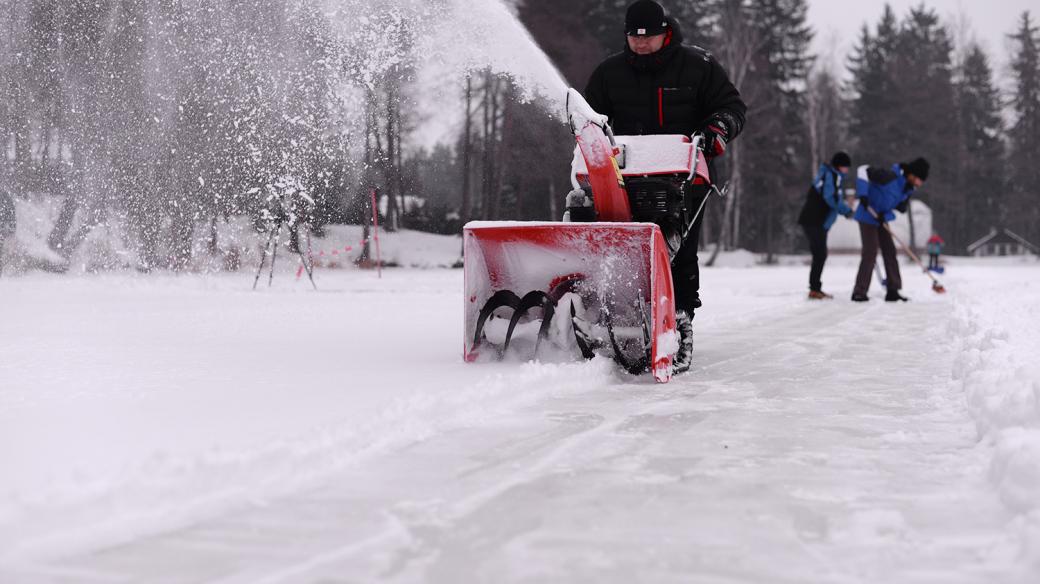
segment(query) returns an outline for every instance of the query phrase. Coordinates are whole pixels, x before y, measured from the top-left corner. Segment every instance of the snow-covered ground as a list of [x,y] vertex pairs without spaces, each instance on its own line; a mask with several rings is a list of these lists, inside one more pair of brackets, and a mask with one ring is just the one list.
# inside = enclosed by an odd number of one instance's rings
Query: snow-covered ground
[[460,582],[606,581],[741,582],[1036,582],[1040,568],[1040,262],[951,260],[946,296],[932,295],[925,277],[904,267],[911,304],[849,303],[854,260],[837,256],[824,276],[837,301],[813,304],[804,299],[807,267],[715,268],[704,272],[706,306],[697,317],[698,359],[693,371],[664,386],[620,373],[612,363],[463,365],[461,271],[429,270],[319,270],[319,293],[284,266],[271,288],[251,293],[252,274],[200,276],[4,276],[0,286],[0,582]]
[[[77,274],[130,270],[143,265],[135,251],[126,245],[125,225],[115,220],[92,229],[67,260],[50,248],[47,239],[61,210],[61,199],[35,194],[27,199],[16,199],[18,222],[15,237],[5,242],[0,252],[5,273],[29,272],[39,269]],[[211,226],[201,224],[197,226],[193,243],[193,270],[201,272],[213,272],[238,269],[255,270],[268,239],[267,234],[257,232],[246,217],[235,217],[215,224],[217,249],[210,249]],[[389,233],[384,229],[378,232],[380,260],[385,264],[416,268],[452,267],[462,259],[461,237],[440,235],[407,230]],[[357,225],[330,225],[325,227],[323,237],[310,237],[301,233],[301,245],[319,267],[331,268],[349,266],[360,257],[365,247],[363,228]],[[283,244],[279,262],[300,265],[299,258],[287,253]],[[369,251],[373,261],[377,253],[374,238],[370,241]],[[280,242],[288,243],[288,229],[281,231]]]

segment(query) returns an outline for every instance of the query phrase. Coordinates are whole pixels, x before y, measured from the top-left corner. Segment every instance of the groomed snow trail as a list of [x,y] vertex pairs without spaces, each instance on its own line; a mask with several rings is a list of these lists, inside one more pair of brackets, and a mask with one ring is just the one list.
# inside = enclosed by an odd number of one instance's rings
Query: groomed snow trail
[[[491,366],[458,390],[478,402],[473,413],[349,464],[305,486],[119,545],[46,559],[17,561],[0,570],[2,582],[282,583],[398,581],[405,582],[1024,582],[1031,581],[1013,519],[986,478],[991,453],[981,445],[963,393],[950,378],[958,355],[948,334],[953,313],[951,299],[917,294],[912,304],[807,303],[775,287],[800,288],[803,268],[767,272],[719,270],[707,277],[736,297],[698,317],[698,361],[692,372],[662,387],[620,373],[609,363]],[[851,281],[851,266],[832,266],[828,276]],[[501,387],[475,394],[481,383]],[[509,395],[511,390],[530,394],[526,400]]]

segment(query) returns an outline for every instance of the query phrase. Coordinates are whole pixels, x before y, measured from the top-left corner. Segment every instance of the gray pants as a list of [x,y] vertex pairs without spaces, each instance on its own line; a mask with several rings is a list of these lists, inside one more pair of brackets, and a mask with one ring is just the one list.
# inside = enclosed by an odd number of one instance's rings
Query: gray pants
[[889,290],[899,291],[902,286],[900,271],[894,243],[891,235],[884,227],[859,223],[862,245],[862,252],[853,295],[867,295],[871,282],[879,248],[881,252],[887,276],[887,286]]

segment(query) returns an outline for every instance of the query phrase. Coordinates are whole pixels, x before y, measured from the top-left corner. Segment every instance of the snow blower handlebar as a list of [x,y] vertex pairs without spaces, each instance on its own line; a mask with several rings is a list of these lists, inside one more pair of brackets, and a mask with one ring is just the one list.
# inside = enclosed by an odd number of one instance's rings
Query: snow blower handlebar
[[682,240],[685,241],[704,209],[708,200],[713,193],[724,199],[729,190],[729,182],[720,189],[710,178],[710,173],[707,169],[707,161],[704,149],[706,138],[703,133],[697,132],[691,136],[693,156],[690,173],[687,179],[691,184],[695,184],[699,176],[708,177],[709,189],[707,193],[703,198],[696,212],[688,222],[683,227]]
[[915,254],[911,248],[907,245],[897,236],[886,222],[871,208],[864,203],[864,207],[868,212],[889,234],[917,264],[921,267],[925,274],[929,276],[933,283],[932,288],[936,293],[941,294],[946,293],[946,289],[941,283],[924,265],[920,258]]

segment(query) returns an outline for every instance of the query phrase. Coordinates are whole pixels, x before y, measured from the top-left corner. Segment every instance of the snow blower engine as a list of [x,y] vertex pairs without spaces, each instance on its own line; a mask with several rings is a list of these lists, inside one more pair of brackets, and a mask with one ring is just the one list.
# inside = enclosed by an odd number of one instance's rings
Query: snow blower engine
[[568,196],[564,222],[470,222],[464,227],[465,317],[464,359],[468,362],[508,358],[547,358],[550,344],[558,354],[591,359],[598,354],[609,355],[631,373],[651,372],[659,383],[669,381],[674,371],[673,361],[680,349],[670,265],[704,207],[708,194],[713,190],[699,135],[613,136],[605,116],[596,113],[576,90],[569,90],[566,113],[577,143],[572,169],[573,190]]

